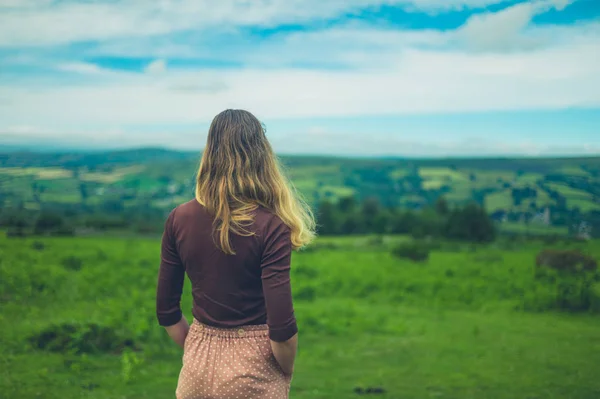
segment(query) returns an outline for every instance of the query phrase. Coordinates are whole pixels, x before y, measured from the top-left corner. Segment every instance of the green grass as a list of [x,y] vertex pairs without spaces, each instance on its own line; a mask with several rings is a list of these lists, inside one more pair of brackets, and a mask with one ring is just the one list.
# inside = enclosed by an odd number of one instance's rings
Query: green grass
[[577,166],[564,166],[557,169],[557,172],[569,176],[581,176],[585,177],[590,176],[589,172],[585,171],[581,167]]
[[544,175],[537,173],[523,173],[525,174],[519,176],[516,178],[516,182],[522,184],[532,184],[538,182],[539,180],[543,180],[544,176]]
[[510,190],[505,190],[500,192],[489,194],[485,197],[485,209],[489,212],[493,212],[499,210],[508,210],[513,208],[513,199]]
[[448,184],[446,181],[442,180],[425,180],[422,184],[423,189],[426,190],[437,190],[444,186]]
[[592,195],[585,191],[577,189],[558,183],[547,183],[546,185],[551,189],[557,192],[568,199],[571,198],[587,199],[591,199]]
[[527,233],[539,235],[557,235],[564,236],[568,234],[568,228],[565,226],[549,226],[538,223],[531,223],[527,225],[523,223],[515,222],[505,222],[500,225],[500,230],[504,232],[521,233]]
[[581,199],[576,199],[568,198],[567,201],[567,205],[569,208],[573,208],[577,207],[583,212],[596,211],[600,210],[600,202],[595,201],[591,200]]
[[[508,245],[500,241],[486,247],[444,243],[424,264],[393,258],[389,249],[407,237],[385,237],[381,242],[370,235],[350,238],[321,237],[313,248],[293,255],[292,281],[300,333],[300,346],[291,398],[352,398],[356,387],[382,386],[387,392],[382,398],[506,398],[591,399],[600,396],[600,348],[598,337],[600,318],[585,314],[531,313],[522,310],[529,301],[536,301],[537,286],[533,274],[534,255],[545,245],[535,242]],[[181,352],[155,322],[154,301],[159,245],[159,239],[121,238],[0,239],[0,346],[0,391],[6,398],[155,398],[172,397],[181,363]],[[93,322],[111,328],[117,333],[134,341],[140,348],[134,355],[102,353],[85,355],[45,352],[31,348],[26,339],[53,323]],[[598,258],[600,253],[598,242],[574,244]],[[182,306],[189,319],[191,305],[190,286],[186,281]],[[79,271],[67,268],[67,257],[74,257],[83,265]],[[139,362],[130,363],[133,355]]]
[[391,171],[389,175],[391,179],[401,179],[405,177],[410,174],[410,170],[406,169],[396,169],[392,171]]
[[446,179],[450,181],[463,181],[469,179],[463,172],[453,170],[449,168],[441,168],[423,167],[419,168],[419,175],[424,179]]

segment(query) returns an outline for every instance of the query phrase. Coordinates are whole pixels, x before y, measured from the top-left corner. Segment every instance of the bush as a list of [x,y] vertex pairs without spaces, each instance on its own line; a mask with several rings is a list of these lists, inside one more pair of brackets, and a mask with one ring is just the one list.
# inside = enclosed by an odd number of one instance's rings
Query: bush
[[52,352],[57,352],[61,353],[70,352],[77,354],[88,353],[118,353],[122,351],[126,348],[133,348],[134,344],[132,340],[119,337],[112,328],[95,324],[84,324],[80,325],[70,324],[61,324],[57,325],[52,325],[35,335],[29,337],[30,344],[36,348]]
[[27,235],[23,229],[17,228],[9,228],[6,232],[6,237],[9,238],[23,238],[27,236]]
[[315,300],[316,296],[316,290],[311,286],[305,286],[307,287],[302,287],[298,289],[294,296],[294,298],[300,301],[306,301],[311,302]]
[[31,246],[32,249],[39,251],[41,251],[45,249],[45,245],[43,242],[39,241],[34,241]]
[[597,269],[597,262],[589,256],[575,250],[551,250],[547,249],[540,252],[537,257],[535,275],[537,282],[533,295],[526,299],[526,307],[537,310],[554,309],[572,312],[591,311],[600,311],[600,294],[598,287],[598,282],[600,276],[596,273]]
[[595,259],[576,250],[561,250],[545,249],[538,254],[536,258],[536,266],[539,268],[548,268],[563,272],[573,273],[592,272],[597,270],[597,263]]
[[323,250],[336,250],[341,248],[338,244],[332,242],[328,242],[322,243],[317,242],[315,243],[307,246],[301,249],[301,252],[308,253],[317,252]]
[[379,247],[383,245],[385,241],[384,242],[384,237],[381,235],[375,235],[377,236],[369,237],[367,241],[367,246],[375,247]]
[[68,257],[63,259],[62,261],[62,265],[66,268],[70,270],[75,270],[77,271],[81,269],[83,265],[83,261],[79,258],[74,256],[70,256]]
[[396,246],[392,251],[393,255],[399,258],[406,258],[417,262],[421,262],[426,261],[429,257],[430,247],[426,244],[422,242],[418,241],[407,243],[402,243]]

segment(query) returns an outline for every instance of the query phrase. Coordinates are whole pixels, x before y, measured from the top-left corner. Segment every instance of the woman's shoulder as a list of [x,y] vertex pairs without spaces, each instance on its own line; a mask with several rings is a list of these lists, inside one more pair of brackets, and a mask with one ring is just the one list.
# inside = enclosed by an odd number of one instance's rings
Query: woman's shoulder
[[265,230],[272,230],[287,229],[287,227],[283,220],[273,211],[262,206],[260,206],[256,209],[255,216],[255,223],[260,229]]
[[187,218],[195,214],[205,212],[205,208],[195,199],[182,203],[172,209],[171,213],[171,217],[176,218]]

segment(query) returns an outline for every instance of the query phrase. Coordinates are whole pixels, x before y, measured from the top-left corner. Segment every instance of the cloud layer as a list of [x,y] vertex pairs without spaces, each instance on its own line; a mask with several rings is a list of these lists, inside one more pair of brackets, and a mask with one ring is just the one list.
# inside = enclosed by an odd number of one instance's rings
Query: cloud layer
[[[0,2],[0,69],[5,71],[0,77],[0,131],[8,132],[20,126],[37,126],[40,132],[63,132],[74,136],[90,131],[123,131],[139,125],[204,124],[224,108],[246,108],[267,119],[450,113],[533,109],[600,108],[600,21],[593,19],[565,24],[534,25],[536,15],[564,10],[572,0],[543,0],[523,2],[493,10],[485,7],[500,4],[501,0],[385,0],[327,1],[271,0],[253,1],[231,0],[216,2],[186,0],[86,2],[33,0]],[[467,9],[470,14],[458,29],[414,29],[355,18],[341,18],[381,7],[401,7],[407,12],[435,16]],[[276,29],[291,25],[294,29]],[[268,30],[269,34],[253,33]]]

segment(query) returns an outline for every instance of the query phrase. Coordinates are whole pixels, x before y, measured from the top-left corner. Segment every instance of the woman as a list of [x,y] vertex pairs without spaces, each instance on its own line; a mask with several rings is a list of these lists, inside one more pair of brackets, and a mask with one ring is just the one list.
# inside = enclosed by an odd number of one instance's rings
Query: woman
[[[167,219],[163,236],[157,294],[157,315],[159,324],[166,328],[171,338],[184,349],[183,363],[176,392],[177,398],[287,398],[297,349],[297,329],[290,288],[290,267],[291,251],[307,245],[314,237],[315,223],[309,207],[299,197],[284,177],[261,124],[251,113],[241,110],[227,110],[214,117],[198,172],[195,199],[175,208]],[[180,309],[180,302],[185,273],[192,283],[193,307],[193,322],[190,327]]]

